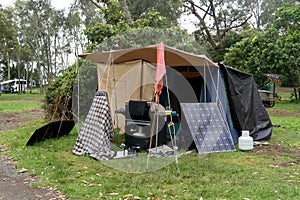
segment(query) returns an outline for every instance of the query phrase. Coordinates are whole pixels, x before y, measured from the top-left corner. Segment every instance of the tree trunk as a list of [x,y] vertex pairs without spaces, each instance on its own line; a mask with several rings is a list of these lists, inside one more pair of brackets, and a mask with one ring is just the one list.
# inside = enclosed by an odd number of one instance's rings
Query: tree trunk
[[37,66],[39,78],[40,90],[40,94],[43,94],[43,79],[41,65],[39,61],[38,60]]
[[10,60],[8,54],[7,56],[7,60],[8,74],[8,80],[12,79],[11,78],[10,75]]
[[125,13],[126,17],[126,20],[130,25],[133,21],[131,15],[128,8],[126,0],[119,0],[119,1],[121,5],[121,10]]
[[32,94],[32,89],[33,81],[32,77],[33,73],[33,63],[31,63],[30,66],[30,79],[29,77],[30,83],[29,87],[30,89],[30,94]]

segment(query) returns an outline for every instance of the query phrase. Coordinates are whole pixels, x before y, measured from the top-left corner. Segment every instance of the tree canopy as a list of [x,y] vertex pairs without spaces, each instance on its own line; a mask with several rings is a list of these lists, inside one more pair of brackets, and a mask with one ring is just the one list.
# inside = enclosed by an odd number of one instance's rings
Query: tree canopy
[[299,50],[300,46],[300,34],[299,27],[300,5],[291,5],[285,4],[279,8],[275,15],[274,24],[268,28],[265,32],[254,32],[249,36],[247,36],[240,41],[231,46],[225,56],[225,63],[255,75],[258,78],[267,73],[276,73],[288,77],[288,81],[285,82],[285,85],[292,86],[299,86],[300,66]]

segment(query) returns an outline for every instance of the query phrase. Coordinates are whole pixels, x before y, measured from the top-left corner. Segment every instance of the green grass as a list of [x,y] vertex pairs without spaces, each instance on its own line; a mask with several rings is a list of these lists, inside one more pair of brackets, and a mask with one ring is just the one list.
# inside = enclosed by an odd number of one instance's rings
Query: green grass
[[[121,170],[109,167],[114,163],[96,161],[86,156],[76,156],[71,153],[77,137],[76,128],[67,136],[42,142],[30,147],[24,146],[34,130],[45,123],[41,120],[37,121],[29,122],[23,127],[0,134],[0,149],[6,149],[5,156],[9,156],[18,161],[18,169],[26,168],[30,174],[40,176],[42,181],[31,185],[40,187],[51,186],[58,189],[70,199],[124,199],[129,194],[137,197],[141,199],[200,199],[201,196],[205,199],[298,199],[300,195],[300,175],[299,158],[292,154],[286,154],[270,156],[262,155],[256,155],[254,151],[244,152],[240,151],[202,155],[193,153],[179,157],[179,172],[174,162],[161,169],[147,173],[124,173],[128,168],[140,162],[135,159],[119,162],[118,166]],[[292,151],[300,148],[300,117],[271,116],[273,124],[281,124],[282,128],[274,128],[270,144],[280,144]],[[297,163],[288,167],[282,165],[289,162]],[[294,103],[287,103],[283,105],[294,107]],[[161,159],[162,163],[167,161]]]
[[42,104],[41,103],[40,101],[27,101],[9,100],[1,100],[0,103],[0,114],[7,113],[22,113],[31,110],[40,108]]
[[[50,140],[31,147],[24,147],[24,145],[34,129],[41,125],[41,121],[29,123],[23,128],[0,135],[1,141],[6,141],[7,145],[8,155],[19,161],[19,168],[27,168],[32,175],[37,175],[42,177],[42,181],[33,185],[36,186],[51,186],[60,190],[67,195],[69,199],[96,199],[101,195],[106,199],[118,199],[123,197],[127,194],[132,194],[143,199],[159,197],[161,199],[199,199],[201,195],[205,199],[241,199],[245,198],[254,199],[296,199],[300,194],[298,188],[300,185],[299,166],[294,166],[287,168],[274,167],[274,163],[279,164],[283,162],[295,160],[293,156],[284,155],[288,158],[258,156],[251,152],[241,152],[215,153],[202,156],[195,153],[183,156],[179,160],[179,167],[180,171],[177,171],[175,163],[169,165],[164,168],[154,172],[137,174],[127,173],[107,167],[103,162],[96,161],[85,156],[80,157],[72,155],[71,151],[76,139],[76,132],[75,130],[68,136],[58,139]],[[123,169],[126,170],[126,164]]]
[[273,124],[278,124],[282,127],[277,128],[273,128],[273,137],[275,142],[278,143],[282,143],[286,145],[300,147],[300,117],[293,117],[275,116],[271,116],[271,120]]
[[23,94],[13,93],[8,93],[6,94],[4,93],[0,95],[0,100],[5,100],[9,99],[7,100],[13,99],[17,100],[24,99],[39,99],[43,96],[39,93],[35,93],[37,92],[31,94],[28,92]]
[[293,100],[294,103],[290,103],[292,102],[287,100],[281,100],[283,101],[278,101],[276,102],[274,107],[270,108],[267,109],[269,109],[278,111],[282,111],[293,112],[298,111],[299,113],[300,107],[300,101]]
[[43,97],[39,94],[27,94],[29,93],[23,94],[19,94],[13,93],[15,94],[2,94],[0,97],[0,114],[7,113],[22,113],[31,110],[40,108],[42,104],[41,101],[41,97]]
[[278,96],[281,97],[282,100],[291,100],[292,95],[294,92],[293,88],[279,87],[277,85],[276,89],[275,89]]

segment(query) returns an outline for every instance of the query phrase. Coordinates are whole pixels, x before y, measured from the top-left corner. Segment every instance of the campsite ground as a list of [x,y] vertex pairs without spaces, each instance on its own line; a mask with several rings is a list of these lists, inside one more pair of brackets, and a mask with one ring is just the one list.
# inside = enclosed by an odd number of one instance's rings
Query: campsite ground
[[[195,190],[195,194],[200,192],[191,185],[196,185],[200,182],[201,186],[197,187],[202,189],[204,199],[209,199],[209,195],[211,191],[202,184],[208,179],[207,186],[209,186],[212,178],[222,176],[226,177],[226,171],[224,171],[224,167],[230,172],[233,170],[224,166],[215,166],[225,174],[220,174],[214,171],[210,166],[206,169],[206,165],[211,165],[217,163],[230,165],[237,164],[242,168],[233,168],[234,172],[244,173],[243,166],[247,163],[250,165],[245,168],[251,170],[250,176],[255,176],[258,174],[264,174],[257,178],[257,184],[261,186],[265,184],[265,179],[277,180],[276,176],[281,176],[270,170],[275,169],[284,173],[283,179],[286,179],[287,185],[278,185],[282,188],[295,188],[299,187],[300,144],[299,137],[292,139],[285,135],[276,136],[282,133],[289,133],[289,126],[297,126],[293,123],[293,119],[300,117],[300,112],[299,105],[296,110],[292,104],[279,103],[273,108],[267,109],[273,120],[280,124],[280,127],[274,128],[275,139],[267,145],[261,145],[256,147],[251,153],[243,154],[235,154],[232,158],[232,154],[223,154],[223,157],[218,155],[210,155],[203,159],[206,162],[198,162],[199,158],[193,155],[188,160],[197,163],[199,167],[203,167],[202,179],[194,183],[194,171],[187,171],[190,163],[181,166],[181,174],[174,176],[172,167],[167,169],[163,174],[168,174],[172,177],[166,177],[162,180],[155,178],[151,175],[131,175],[132,183],[137,182],[156,189],[160,193],[154,194],[151,190],[139,191],[140,185],[130,193],[126,190],[130,188],[128,184],[118,191],[117,186],[121,186],[123,182],[128,181],[128,175],[119,174],[110,170],[104,169],[94,162],[86,159],[81,163],[78,163],[79,167],[84,169],[74,172],[76,181],[72,175],[59,168],[63,164],[55,163],[51,160],[49,160],[59,173],[53,183],[56,188],[61,188],[60,184],[67,185],[72,183],[67,181],[73,180],[75,182],[79,179],[76,185],[85,186],[82,190],[95,187],[101,187],[95,197],[88,199],[99,199],[107,194],[109,199],[131,199],[138,198],[135,194],[147,196],[151,199],[170,199],[180,197],[180,192],[186,198],[190,198],[189,190]],[[10,157],[12,154],[17,160],[26,155],[19,152],[15,153],[10,151],[23,151],[18,142],[5,141],[0,140],[0,200],[9,199],[65,199],[65,196],[51,185],[51,178],[43,177],[45,183],[41,184],[41,188],[35,188],[28,186],[31,184],[39,186],[40,176],[45,176],[47,172],[40,172],[32,166],[26,165],[27,161],[22,161],[22,166],[15,160]],[[36,103],[41,97],[28,98],[28,96],[20,97],[1,95],[0,100],[0,136],[5,135],[12,135],[12,139],[16,139],[25,140],[19,135],[20,130],[25,132],[34,130],[42,122],[37,120],[42,119],[44,114],[40,107],[40,103]],[[93,196],[87,196],[88,191],[76,191],[83,194],[73,194],[75,189],[71,189],[73,186],[68,186],[63,190],[70,195],[70,199],[87,198]],[[228,178],[222,185],[231,184],[238,185],[239,192],[243,187],[242,177],[233,178],[238,175],[231,175],[232,182]],[[70,161],[65,156],[70,153],[68,148],[66,153],[63,149],[60,155],[66,162],[68,167],[72,168],[76,166],[75,162],[81,162],[73,157]],[[280,88],[279,93],[284,99],[288,99],[292,90],[285,88]],[[280,199],[279,189],[274,189],[274,194],[265,197]],[[230,187],[224,191],[224,198],[232,192],[234,196],[235,189]],[[165,189],[161,191],[152,181],[165,185]],[[239,194],[242,198],[255,199],[255,197],[249,198],[250,191],[245,191],[245,196]],[[166,181],[170,185],[174,184],[170,179],[180,181],[180,185],[167,186]],[[262,170],[261,162],[265,162],[269,164],[268,168]],[[212,177],[204,173],[207,169],[211,170]],[[52,143],[45,145],[45,149],[53,148]],[[44,159],[46,155],[42,153],[37,154],[42,157],[36,159]],[[92,182],[97,182],[99,177],[103,184],[95,184]],[[112,179],[116,179],[116,173],[120,180],[115,183]],[[97,172],[88,171],[95,167]],[[295,134],[300,134],[298,126]],[[29,149],[25,152],[35,153]],[[260,158],[256,161],[254,155]],[[177,192],[173,187],[179,187]],[[144,179],[150,179],[151,183],[148,182]],[[47,165],[43,167],[51,170]],[[269,173],[270,178],[264,176]],[[42,151],[39,148],[36,152]],[[62,176],[66,176],[66,181]],[[185,186],[186,181],[189,186]],[[223,190],[218,188],[214,190]],[[106,179],[110,180],[105,183]]]
[[[34,182],[40,181],[40,178],[36,176],[28,176],[26,169],[18,169],[18,163],[11,158],[6,156],[2,156],[1,154],[5,154],[6,150],[5,144],[0,144],[0,195],[0,200],[8,200],[12,199],[17,200],[37,200],[35,199],[43,200],[47,200],[51,199],[54,200],[65,199],[63,195],[58,191],[50,187],[42,188],[33,188],[29,185]],[[28,106],[27,104],[33,104],[37,101],[40,101],[40,98],[27,98],[26,96],[22,97],[14,98],[7,96],[9,98],[3,98],[3,94],[1,99],[0,95],[0,104],[7,104],[4,110],[2,105],[1,107],[3,110],[0,109],[0,134],[10,130],[16,129],[20,127],[25,123],[29,121],[33,121],[44,117],[44,113],[42,109],[38,107],[24,112],[18,112],[23,109],[16,109],[17,112],[9,112],[15,109],[18,105],[23,104],[24,108]],[[16,105],[12,107],[9,105]],[[27,102],[24,105],[23,102]]]

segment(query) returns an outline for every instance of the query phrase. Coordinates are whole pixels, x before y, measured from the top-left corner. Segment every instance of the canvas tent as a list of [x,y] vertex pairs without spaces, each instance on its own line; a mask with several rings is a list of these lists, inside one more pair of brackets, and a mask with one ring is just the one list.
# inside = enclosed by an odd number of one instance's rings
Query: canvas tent
[[[169,106],[181,115],[180,103],[217,102],[220,106],[222,115],[229,127],[234,141],[236,142],[242,130],[249,130],[252,137],[256,140],[265,140],[270,138],[272,131],[272,125],[269,117],[259,98],[259,95],[253,77],[250,75],[223,65],[214,63],[204,55],[196,55],[167,46],[165,46],[165,51],[166,77],[164,80],[164,89],[161,95],[160,103],[164,106]],[[126,101],[133,100],[138,100],[153,101],[155,72],[156,70],[156,55],[157,45],[139,48],[119,50],[80,55],[80,57],[93,61],[97,63],[98,79],[98,89],[102,91],[106,91],[110,100],[110,105],[113,117],[115,111],[123,109]],[[124,120],[121,115],[116,115],[120,127],[124,128]],[[179,123],[185,124],[180,119]]]

